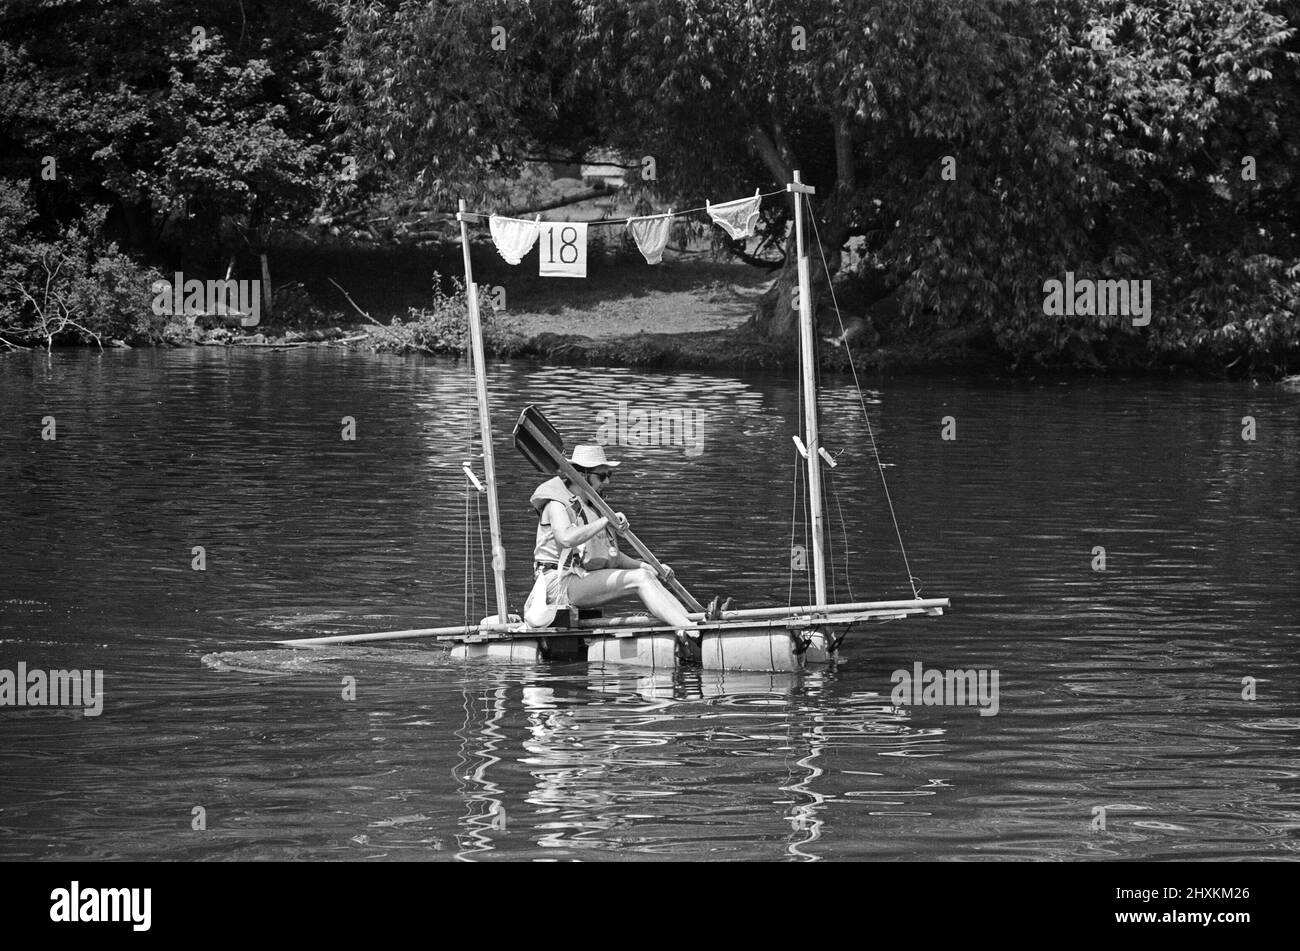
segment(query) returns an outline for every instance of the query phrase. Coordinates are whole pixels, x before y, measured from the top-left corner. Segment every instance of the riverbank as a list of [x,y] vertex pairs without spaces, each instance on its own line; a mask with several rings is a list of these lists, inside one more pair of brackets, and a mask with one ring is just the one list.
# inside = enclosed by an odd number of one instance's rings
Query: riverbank
[[[474,244],[474,278],[490,305],[483,308],[487,349],[496,356],[526,356],[557,363],[672,369],[748,370],[793,368],[798,361],[796,344],[765,340],[749,322],[759,300],[775,279],[776,271],[729,258],[702,240],[666,250],[662,264],[648,266],[622,229],[594,229],[586,279],[539,277],[534,258],[511,267],[486,240]],[[990,374],[1000,376],[1192,376],[1274,379],[1300,369],[1300,353],[1281,354],[1275,342],[1252,353],[1224,343],[1224,336],[1190,326],[1175,333],[1170,324],[1137,332],[1124,327],[1083,334],[1049,324],[1012,332],[1015,322],[955,318],[933,313],[908,316],[895,301],[879,299],[884,289],[854,266],[836,278],[835,297],[852,352],[835,342],[843,330],[823,299],[819,316],[818,361],[823,370],[844,372],[853,367],[881,372]],[[390,329],[378,333],[366,322],[380,349],[456,349],[465,321],[456,280],[464,268],[458,241],[433,244],[335,247],[310,246],[277,251],[277,273],[300,284],[313,303],[356,325],[359,309]],[[1062,348],[1051,341],[1064,333],[1071,341]],[[427,326],[410,326],[413,316],[427,321]],[[1170,349],[1174,337],[1185,341]]]
[[[525,357],[555,363],[665,369],[749,370],[793,368],[798,360],[796,345],[763,339],[749,323],[759,299],[770,286],[776,272],[718,258],[698,249],[666,252],[662,265],[646,265],[634,248],[608,247],[590,259],[587,279],[539,278],[534,267],[506,265],[489,245],[475,248],[475,278],[485,296],[483,315],[487,352],[498,357]],[[458,248],[391,247],[382,248],[288,249],[277,253],[277,271],[293,290],[273,317],[255,329],[210,328],[192,333],[192,343],[281,349],[345,345],[400,352],[453,353],[463,350],[464,311],[454,279],[462,267]],[[949,342],[918,339],[914,344],[855,348],[852,357],[856,368],[909,372],[989,369],[990,358],[958,333]],[[847,371],[849,358],[843,347],[820,341],[819,362],[826,371]],[[845,325],[861,320],[868,309],[857,296],[837,289]]]
[[[668,250],[663,264],[648,266],[634,249],[611,240],[590,256],[587,279],[541,278],[534,267],[507,265],[488,243],[475,245],[475,277],[482,293],[485,346],[493,357],[525,357],[553,363],[663,369],[790,371],[797,363],[797,344],[765,340],[749,322],[758,302],[773,282],[775,271],[723,259],[703,249]],[[274,306],[255,329],[222,325],[220,318],[176,319],[146,339],[103,337],[103,345],[244,346],[273,350],[320,346],[456,355],[467,346],[463,289],[457,282],[463,266],[458,246],[409,244],[381,246],[305,246],[278,249],[273,256],[276,282]],[[827,372],[858,370],[889,373],[954,374],[1023,378],[1049,376],[1191,376],[1277,379],[1300,368],[1300,358],[1276,360],[1272,370],[1261,370],[1240,359],[1224,366],[1207,359],[1175,359],[1140,352],[1141,341],[1121,334],[1121,345],[1101,357],[1086,348],[1048,365],[1000,348],[986,325],[973,321],[957,327],[940,327],[932,317],[913,321],[869,298],[860,280],[836,283],[836,298],[852,351],[834,341],[841,329],[833,314],[823,313],[818,340],[818,363]]]

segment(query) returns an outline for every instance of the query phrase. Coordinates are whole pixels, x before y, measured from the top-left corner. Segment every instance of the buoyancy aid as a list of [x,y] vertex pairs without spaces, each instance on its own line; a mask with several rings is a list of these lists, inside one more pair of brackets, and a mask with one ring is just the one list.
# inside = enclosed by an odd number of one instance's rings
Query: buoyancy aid
[[[549,502],[556,501],[566,506],[575,525],[590,525],[589,513],[579,497],[566,485],[561,477],[556,476],[539,486],[530,497],[530,503],[538,515],[538,521],[534,554],[534,561],[553,564],[558,562],[561,550],[546,512]],[[596,558],[616,558],[619,550],[612,531],[608,528],[604,532],[577,546],[576,556],[572,556],[567,565],[576,569],[585,561]]]

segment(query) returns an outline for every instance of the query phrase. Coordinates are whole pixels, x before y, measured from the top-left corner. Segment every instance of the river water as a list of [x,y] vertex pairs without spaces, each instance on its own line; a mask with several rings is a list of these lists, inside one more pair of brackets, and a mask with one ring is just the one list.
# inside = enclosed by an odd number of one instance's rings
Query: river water
[[[1300,850],[1300,538],[1300,394],[1248,383],[1128,381],[1048,383],[878,379],[825,381],[824,444],[838,459],[829,487],[836,598],[862,600],[912,596],[951,598],[946,616],[875,624],[850,633],[840,664],[788,675],[456,663],[430,642],[293,651],[275,639],[458,623],[487,614],[482,560],[487,514],[461,473],[475,434],[471,379],[463,362],[312,350],[269,352],[198,349],[24,353],[0,358],[0,670],[102,670],[102,713],[66,706],[0,706],[0,858],[556,860],[583,859],[976,859],[1295,858]],[[609,498],[700,600],[731,595],[739,607],[806,602],[807,574],[791,567],[805,528],[795,512],[797,390],[792,379],[557,367],[514,361],[489,367],[512,606],[526,595],[533,526],[526,498],[541,479],[509,445],[509,431],[522,406],[536,401],[572,443],[595,440],[611,413],[681,411],[698,426],[676,445],[609,445],[622,462]],[[896,670],[996,672],[996,705],[892,702]],[[862,418],[867,408],[907,557],[905,561]]]

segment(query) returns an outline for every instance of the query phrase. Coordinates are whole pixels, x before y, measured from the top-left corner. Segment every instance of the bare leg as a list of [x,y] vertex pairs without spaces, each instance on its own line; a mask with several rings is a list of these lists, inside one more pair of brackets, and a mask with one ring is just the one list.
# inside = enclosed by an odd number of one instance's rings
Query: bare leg
[[582,577],[574,577],[567,581],[568,598],[574,606],[589,607],[604,604],[631,594],[636,594],[652,614],[670,626],[695,633],[694,624],[681,604],[668,592],[653,573],[645,569],[600,569]]

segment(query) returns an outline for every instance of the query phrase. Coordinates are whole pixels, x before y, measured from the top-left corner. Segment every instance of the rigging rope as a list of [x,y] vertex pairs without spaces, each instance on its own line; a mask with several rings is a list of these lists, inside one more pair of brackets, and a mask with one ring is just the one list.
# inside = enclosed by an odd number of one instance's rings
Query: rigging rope
[[[810,535],[811,527],[811,518],[807,516],[804,520],[804,574],[806,587],[805,604],[811,605],[815,603],[814,572],[812,566],[813,554]],[[810,498],[811,489],[806,470],[800,466],[800,486],[803,490],[805,498]]]
[[[478,617],[486,617],[489,601],[486,551],[483,538],[483,504],[482,495],[467,476],[465,480],[464,553],[465,569],[464,592],[464,620],[466,627],[470,627],[470,593],[473,587],[474,565],[471,555],[470,496],[475,498],[475,520],[480,551],[480,562],[484,567],[482,577],[483,593],[482,610],[478,612]],[[472,412],[465,415],[465,455],[467,460],[473,459],[474,435],[474,421]],[[467,360],[464,365],[470,375],[466,377],[470,392],[474,392],[472,360]],[[477,396],[467,401],[467,405],[473,405]]]
[[[831,603],[839,602],[833,547],[833,533],[828,531],[826,535],[826,559],[829,572],[831,589],[830,594]],[[828,468],[824,475],[824,484],[833,499],[837,500],[837,495],[833,480],[832,471]],[[846,546],[845,553],[845,568],[847,577],[848,569],[849,553]]]
[[[788,607],[793,607],[792,588],[793,589],[795,520],[801,488],[807,486],[806,497],[811,500],[811,488],[805,467],[800,464],[800,454],[796,448],[794,455],[795,472],[794,487],[794,505],[791,518],[791,583],[788,595]],[[806,599],[803,604],[815,604],[815,595],[813,585],[814,573],[809,561],[814,558],[810,545],[810,516],[807,511],[808,502],[805,506],[803,549],[803,569],[806,585]],[[801,426],[804,415],[804,397],[802,381],[797,385],[796,414],[797,425]],[[802,356],[802,339],[800,335],[797,354]]]
[[[483,502],[481,494],[475,489],[477,529],[480,551],[480,563],[483,567],[482,577],[483,589],[483,613],[479,616],[487,616],[488,606],[491,602],[489,598],[488,581],[488,572],[489,566],[484,545],[484,533],[482,519]],[[507,619],[498,619],[502,624]]]
[[470,492],[474,491],[468,479],[465,479],[465,488],[464,522],[463,527],[465,573],[463,585],[463,617],[465,625],[469,628],[469,595],[471,583],[471,574],[472,568],[470,556]]
[[839,500],[837,491],[833,488],[832,493],[836,506],[841,526],[844,543],[845,561],[846,586],[848,593],[848,601],[853,602],[856,600],[852,592],[851,579],[851,574],[848,562],[849,548],[846,523]]
[[[870,439],[873,452],[907,573],[909,582],[914,598],[919,599],[919,593],[916,584],[916,578],[912,573],[895,512],[872,428],[854,363],[850,354],[848,362]],[[814,236],[827,280],[832,303],[843,341],[845,330],[817,225],[815,215],[811,213],[811,197],[808,201],[810,219]],[[847,340],[842,343],[848,356]]]
[[791,482],[792,490],[792,508],[790,520],[789,576],[787,598],[787,606],[793,606],[794,560],[793,556],[794,552],[796,532],[796,520],[798,501],[798,480],[799,458],[797,450],[794,454],[794,471]]
[[[795,569],[795,561],[794,557],[796,530],[798,523],[797,515],[801,493],[807,477],[800,460],[800,456],[797,449],[794,453],[794,472],[792,480],[792,503],[789,560],[789,582],[787,596],[787,607],[794,607],[793,588]],[[803,520],[804,531],[803,546],[803,571],[807,588],[807,599],[802,603],[813,604],[812,573],[808,563],[811,556],[808,519]]]

